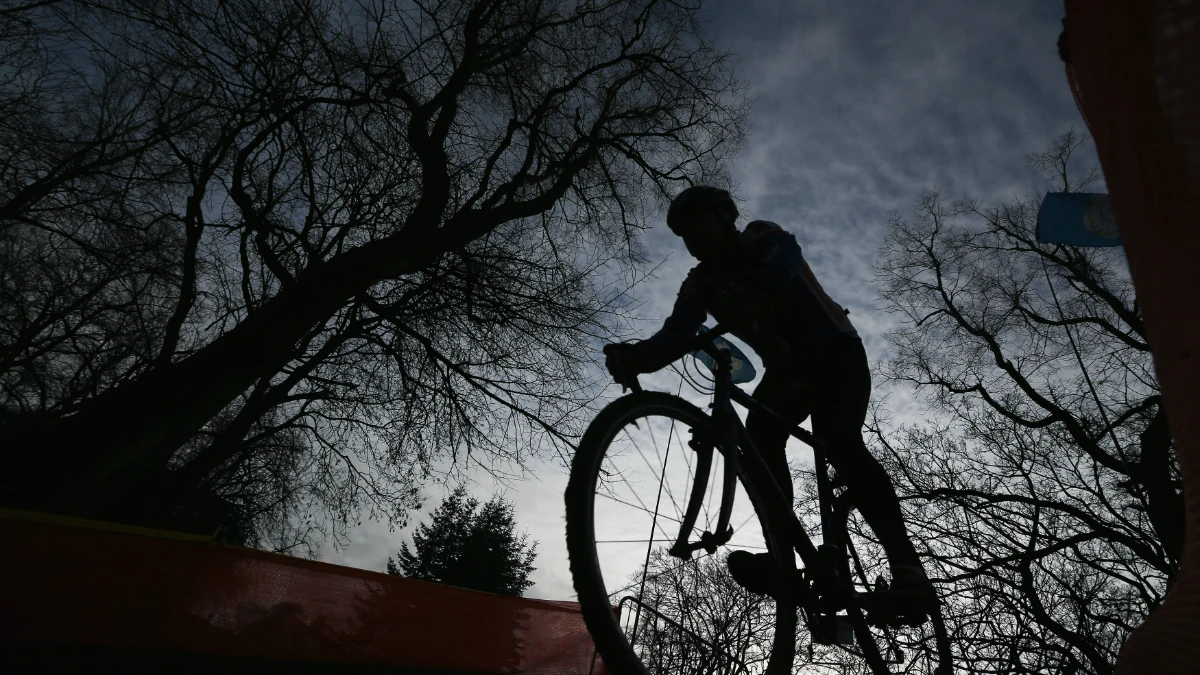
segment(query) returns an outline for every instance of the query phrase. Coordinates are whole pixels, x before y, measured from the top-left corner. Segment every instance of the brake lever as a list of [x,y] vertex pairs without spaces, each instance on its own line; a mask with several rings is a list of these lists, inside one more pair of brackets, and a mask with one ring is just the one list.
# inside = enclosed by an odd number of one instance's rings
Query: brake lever
[[618,381],[616,382],[622,386],[622,395],[628,390],[631,390],[636,393],[641,393],[642,389],[636,375],[632,375],[627,381]]

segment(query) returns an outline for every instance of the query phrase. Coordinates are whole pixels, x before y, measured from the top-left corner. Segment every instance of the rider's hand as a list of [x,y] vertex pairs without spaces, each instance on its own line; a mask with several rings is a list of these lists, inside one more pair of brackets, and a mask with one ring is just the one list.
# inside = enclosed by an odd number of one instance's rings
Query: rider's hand
[[602,348],[606,358],[605,366],[616,382],[623,384],[640,372],[640,361],[636,350],[632,344],[626,343],[611,343]]

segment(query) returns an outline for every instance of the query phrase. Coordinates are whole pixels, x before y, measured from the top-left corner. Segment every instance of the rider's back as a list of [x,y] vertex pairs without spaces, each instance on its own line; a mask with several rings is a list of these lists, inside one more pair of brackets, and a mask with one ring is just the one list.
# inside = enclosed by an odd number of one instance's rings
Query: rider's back
[[831,299],[821,286],[805,260],[794,236],[773,222],[757,219],[747,224],[740,236],[740,251],[695,265],[682,285],[672,315],[659,333],[638,345],[644,357],[653,360],[668,353],[672,347],[691,336],[709,313],[719,322],[735,327],[733,333],[756,351],[766,364],[817,354],[841,339],[859,339],[843,308]]

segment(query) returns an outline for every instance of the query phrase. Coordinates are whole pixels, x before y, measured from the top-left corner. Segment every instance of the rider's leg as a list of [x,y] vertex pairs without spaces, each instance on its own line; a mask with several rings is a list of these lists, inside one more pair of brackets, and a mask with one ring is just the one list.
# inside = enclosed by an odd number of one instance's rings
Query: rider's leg
[[745,424],[747,432],[785,496],[790,505],[793,501],[793,485],[785,450],[791,427],[802,423],[808,416],[807,402],[797,389],[797,377],[790,372],[768,369],[752,395],[756,400],[789,419],[788,424],[771,415],[754,411],[748,412]]
[[[793,500],[793,484],[785,453],[790,426],[771,415],[750,411],[746,419],[747,432],[790,505]],[[798,395],[795,388],[796,379],[795,374],[777,369],[768,369],[753,394],[755,399],[774,410],[789,417],[793,425],[803,422],[808,414],[803,397]],[[755,593],[768,594],[771,588],[771,572],[776,566],[768,553],[751,554],[747,551],[735,551],[729,555],[729,568],[731,575],[738,584]],[[760,522],[765,540],[767,536],[767,523]]]
[[860,340],[851,340],[837,345],[815,365],[811,377],[814,394],[812,398],[813,433],[829,447],[828,459],[849,488],[856,507],[875,533],[887,553],[895,578],[915,564],[920,570],[920,559],[907,534],[898,500],[889,476],[866,446],[862,434],[871,392],[870,374],[865,351]]
[[879,598],[889,597],[901,603],[876,605],[883,612],[905,614],[911,609],[920,614],[928,613],[937,605],[936,594],[925,573],[919,557],[907,534],[899,502],[889,477],[867,448],[862,436],[871,390],[870,374],[864,349],[860,341],[855,340],[834,346],[815,366],[813,374],[814,394],[812,398],[813,434],[829,446],[828,459],[848,486],[856,507],[878,537],[887,554],[892,578],[891,592]]

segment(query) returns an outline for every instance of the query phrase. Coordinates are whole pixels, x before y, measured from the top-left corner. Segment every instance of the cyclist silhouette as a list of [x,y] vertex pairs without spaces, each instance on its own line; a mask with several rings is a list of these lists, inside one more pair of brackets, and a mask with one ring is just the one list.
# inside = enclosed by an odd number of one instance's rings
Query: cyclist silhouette
[[[794,236],[770,221],[752,220],[740,232],[734,224],[739,213],[728,191],[713,187],[697,185],[684,190],[670,203],[667,226],[683,240],[689,252],[700,261],[682,284],[672,313],[658,333],[641,342],[610,344],[604,348],[607,367],[616,380],[666,367],[687,340],[695,335],[709,314],[757,352],[766,369],[753,397],[798,425],[811,415],[813,434],[826,445],[828,458],[887,553],[892,579],[890,590],[895,599],[926,608],[936,603],[936,596],[905,529],[899,502],[888,475],[866,447],[862,433],[872,387],[864,345],[844,310],[826,294],[811,271]],[[751,411],[745,421],[748,432],[789,502],[794,496],[785,450],[790,427],[772,416]],[[729,555],[729,571],[737,583],[753,593],[767,594],[774,565],[769,554],[735,551]]]

